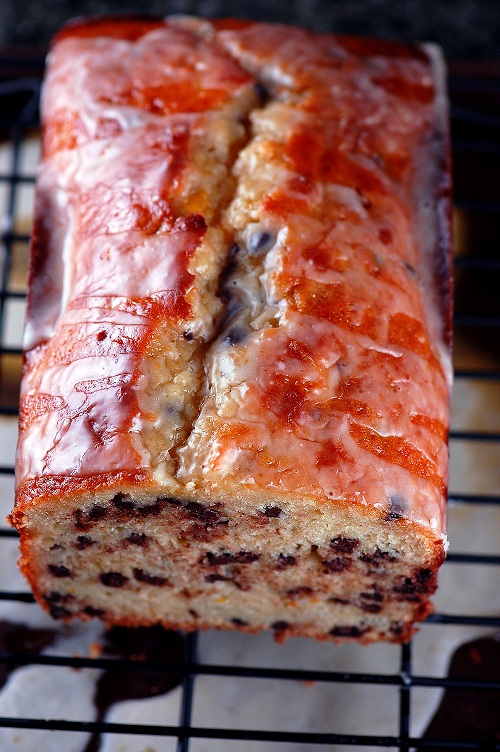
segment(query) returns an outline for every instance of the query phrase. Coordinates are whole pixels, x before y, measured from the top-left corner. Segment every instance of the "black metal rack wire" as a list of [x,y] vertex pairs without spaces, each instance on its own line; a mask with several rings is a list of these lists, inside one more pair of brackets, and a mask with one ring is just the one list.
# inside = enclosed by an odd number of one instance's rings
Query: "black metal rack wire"
[[[480,700],[485,696],[497,698],[500,718],[500,668],[492,679],[420,674],[414,668],[415,643],[393,648],[399,651],[399,670],[372,674],[356,671],[266,667],[208,663],[198,658],[196,634],[183,637],[183,650],[175,658],[149,658],[145,660],[100,656],[46,655],[27,650],[4,650],[0,655],[5,672],[30,664],[94,669],[128,674],[130,682],[138,671],[171,677],[171,686],[178,683],[181,693],[179,721],[175,726],[146,723],[112,723],[105,720],[77,721],[64,718],[0,717],[0,726],[27,730],[80,731],[94,735],[85,750],[99,750],[99,735],[122,733],[132,736],[170,737],[179,752],[188,752],[199,739],[218,740],[222,749],[239,749],[238,742],[263,742],[270,751],[281,743],[333,749],[342,744],[353,748],[384,747],[402,750],[419,749],[487,750],[500,749],[500,726],[495,739],[470,731],[467,738],[412,736],[412,698],[419,689],[469,692]],[[467,227],[466,251],[456,257],[457,286],[456,331],[460,350],[455,370],[456,384],[483,384],[499,393],[500,369],[500,188],[490,179],[500,167],[500,76],[461,74],[450,77],[456,193],[455,206],[459,217],[472,211],[482,218]],[[243,682],[250,679],[393,687],[400,697],[393,709],[396,732],[392,735],[342,733],[333,726],[329,731],[263,730],[252,724],[245,728],[227,728],[193,723],[194,688],[201,677],[210,677],[216,682],[227,676]],[[20,168],[24,139],[37,128],[40,76],[31,74],[37,62],[17,60],[14,67],[20,78],[10,79],[13,61],[0,59],[0,70],[7,71],[0,83],[0,137],[7,146],[9,164],[0,173],[0,187],[4,192],[5,204],[1,238],[0,317],[0,417],[15,421],[17,392],[21,363],[20,343],[12,343],[6,333],[12,304],[22,304],[25,291],[11,281],[15,253],[27,255],[30,234],[19,223],[19,195],[24,187],[33,185],[35,177]],[[446,630],[456,625],[485,628],[487,635],[500,628],[500,614],[445,613],[438,611],[428,619],[423,629]],[[500,425],[490,428],[463,425],[451,432],[451,446],[465,442],[488,451],[500,467]],[[473,552],[450,551],[445,567],[469,566],[486,569],[491,577],[499,575],[500,553],[483,553],[481,539],[473,541]],[[476,492],[452,487],[450,503],[477,508],[500,508],[499,488],[492,483]],[[33,603],[32,595],[27,591],[2,590],[0,602]],[[0,480],[13,479],[14,467],[2,457],[13,456],[12,447],[4,447],[0,456]],[[0,528],[0,547],[18,534],[4,526]],[[473,341],[480,354],[474,363],[470,360],[468,344]],[[482,253],[486,233],[488,249]]]

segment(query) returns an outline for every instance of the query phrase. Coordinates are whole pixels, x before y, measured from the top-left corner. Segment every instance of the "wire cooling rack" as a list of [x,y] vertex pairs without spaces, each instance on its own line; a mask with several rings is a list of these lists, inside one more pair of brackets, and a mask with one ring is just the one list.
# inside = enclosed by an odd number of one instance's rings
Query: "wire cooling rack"
[[[458,66],[451,78],[455,195],[456,274],[455,353],[455,404],[451,437],[450,554],[441,572],[435,612],[410,644],[401,646],[341,646],[293,640],[274,648],[270,638],[218,633],[185,636],[157,631],[103,633],[87,625],[71,628],[53,625],[47,616],[40,615],[15,566],[16,532],[0,525],[0,716],[0,749],[45,749],[84,752],[107,750],[170,750],[200,752],[207,750],[338,750],[362,748],[484,750],[500,749],[500,725],[491,718],[500,718],[500,672],[495,637],[499,630],[500,446],[500,80],[485,66],[471,70]],[[1,249],[0,330],[0,490],[5,514],[12,505],[18,390],[21,366],[20,345],[37,140],[37,125],[41,67],[36,60],[0,60],[0,173]],[[67,679],[88,678],[87,694],[94,710],[75,712],[75,695],[65,688]],[[111,712],[113,701],[103,699],[107,685],[121,703],[122,715]],[[490,710],[490,722],[475,723],[471,711]],[[454,651],[466,658],[466,669],[448,665]],[[64,697],[59,706],[48,701],[59,692]],[[30,677],[34,683],[33,698],[26,700]],[[452,707],[448,727],[438,724]],[[15,699],[15,676],[24,699]],[[165,698],[165,705],[151,713],[152,706]],[[49,649],[57,633],[59,649]],[[24,627],[34,615],[36,628]],[[82,695],[77,695],[76,704],[86,705]],[[147,704],[132,705],[140,697]]]

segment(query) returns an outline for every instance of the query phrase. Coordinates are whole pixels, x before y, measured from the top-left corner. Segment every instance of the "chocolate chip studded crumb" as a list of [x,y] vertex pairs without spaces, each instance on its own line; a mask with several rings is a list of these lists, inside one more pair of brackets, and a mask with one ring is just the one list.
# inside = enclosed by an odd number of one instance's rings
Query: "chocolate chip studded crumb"
[[71,600],[73,600],[73,596],[71,594],[63,593],[56,591],[52,591],[52,592],[43,596],[45,601],[48,603],[65,603]]
[[295,556],[289,555],[279,554],[277,561],[274,568],[278,571],[282,571],[289,567],[297,564],[297,560]]
[[360,543],[359,539],[354,538],[336,537],[330,541],[330,548],[335,551],[339,553],[350,554],[358,547]]
[[115,506],[121,509],[130,509],[135,507],[135,505],[131,498],[129,494],[125,494],[121,493],[118,493],[112,498],[111,503]]
[[232,581],[232,576],[227,576],[220,574],[216,573],[212,573],[210,574],[205,576],[205,581],[211,583],[221,581]]
[[52,618],[57,619],[62,619],[71,616],[71,612],[65,607],[61,605],[55,604],[51,604],[49,608],[49,612]]
[[208,552],[202,560],[211,566],[215,566],[231,564],[245,564],[255,562],[260,558],[260,554],[245,551],[241,551],[236,553],[224,552],[217,554]]
[[293,588],[286,591],[286,596],[294,598],[306,597],[311,595],[315,592],[311,587],[305,586],[299,586],[294,588]]
[[267,506],[263,511],[263,512],[267,517],[272,518],[279,518],[283,511],[280,507],[274,506]]
[[199,502],[191,501],[186,504],[185,509],[187,516],[193,519],[199,520],[206,523],[215,524],[220,518],[220,512],[216,509],[205,506]]
[[112,572],[101,573],[99,576],[101,583],[106,586],[116,588],[120,588],[124,586],[128,581],[128,577],[127,577],[120,573],[111,571]]
[[379,567],[382,562],[390,562],[398,560],[396,556],[388,552],[383,552],[378,548],[372,553],[362,553],[359,558],[363,561],[375,567]]
[[139,568],[134,568],[133,572],[135,579],[140,582],[148,584],[154,586],[161,587],[170,584],[167,577],[157,575],[153,575]]
[[329,634],[335,637],[345,637],[356,638],[360,637],[367,632],[370,628],[360,628],[356,626],[337,626],[330,630]]
[[396,636],[400,636],[403,631],[403,624],[399,622],[396,622],[390,626],[390,630],[389,631]]
[[108,515],[108,508],[95,504],[89,510],[85,511],[79,508],[75,510],[75,525],[78,530],[85,531]]
[[130,543],[137,546],[142,547],[146,547],[151,540],[150,536],[145,535],[147,534],[134,532],[127,536],[125,540]]
[[95,541],[90,538],[89,536],[79,535],[74,545],[79,550],[83,550],[95,544]]
[[363,592],[359,595],[362,599],[367,600],[379,602],[383,602],[383,595],[377,590],[375,590],[371,592]]
[[173,506],[182,506],[182,502],[179,498],[175,497],[167,496],[161,496],[163,497],[158,497],[157,501],[163,504],[167,504]]
[[91,606],[86,606],[83,610],[83,612],[87,615],[91,617],[101,617],[105,615],[105,610]]
[[286,621],[276,621],[271,624],[271,628],[276,631],[282,631],[287,630],[290,626],[290,624]]
[[330,572],[337,573],[342,572],[348,569],[352,565],[352,561],[350,558],[342,557],[337,557],[337,558],[322,561],[322,563],[325,567],[325,574]]
[[158,498],[153,503],[144,505],[137,508],[137,512],[140,516],[144,518],[151,517],[158,517],[165,507],[167,503],[165,500]]
[[405,577],[401,583],[393,588],[396,593],[407,596],[406,600],[419,600],[419,597],[411,597],[420,594],[427,594],[433,591],[435,578],[432,571],[429,569],[425,568],[417,571],[413,578]]
[[60,578],[73,577],[73,574],[70,569],[63,565],[56,565],[48,564],[48,568],[51,574],[55,577]]

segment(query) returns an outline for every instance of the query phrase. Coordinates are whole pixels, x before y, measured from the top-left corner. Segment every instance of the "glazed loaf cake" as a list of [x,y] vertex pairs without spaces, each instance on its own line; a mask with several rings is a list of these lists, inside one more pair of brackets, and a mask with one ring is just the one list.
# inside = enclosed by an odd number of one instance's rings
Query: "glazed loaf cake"
[[263,23],[172,18],[163,21],[93,19],[66,27],[52,45],[43,96],[43,150],[36,195],[17,462],[16,505],[11,518],[21,535],[20,565],[40,603],[57,619],[101,617],[107,624],[275,631],[278,640],[291,635],[338,639],[404,641],[431,610],[437,570],[444,558],[450,372],[450,305],[449,166],[443,66],[437,49],[311,33],[297,28]]

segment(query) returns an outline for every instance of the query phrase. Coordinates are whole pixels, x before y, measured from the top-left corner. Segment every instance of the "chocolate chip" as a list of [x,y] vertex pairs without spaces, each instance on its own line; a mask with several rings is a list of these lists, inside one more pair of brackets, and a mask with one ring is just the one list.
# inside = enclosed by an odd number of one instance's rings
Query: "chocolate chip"
[[134,568],[133,572],[135,579],[141,582],[154,586],[160,587],[169,584],[168,578],[161,576],[156,575],[152,575],[139,568]]
[[231,581],[233,577],[229,576],[225,576],[220,574],[215,573],[211,573],[211,574],[205,576],[204,580],[210,583],[211,583],[219,581]]
[[343,599],[338,597],[332,597],[328,599],[329,602],[333,602],[342,605],[349,605],[350,603],[351,602],[347,599]]
[[192,331],[188,330],[187,331],[183,333],[183,336],[186,341],[191,341],[194,339],[194,335]]
[[396,622],[390,626],[390,632],[396,635],[400,635],[402,633],[404,625],[400,622]]
[[48,565],[48,569],[53,576],[59,578],[72,577],[73,575],[70,569],[63,565]]
[[270,97],[269,93],[266,87],[260,82],[256,82],[254,85],[254,89],[262,104]]
[[240,326],[232,326],[228,331],[223,341],[232,346],[235,346],[242,343],[246,339],[248,335],[248,330]]
[[154,502],[137,508],[137,512],[144,518],[149,517],[154,517],[159,516],[165,507],[169,502],[168,498],[158,497]]
[[71,613],[68,609],[63,606],[53,604],[55,605],[50,605],[49,610],[51,616],[55,619],[60,619],[70,617]]
[[131,511],[136,508],[136,504],[132,500],[129,494],[117,493],[111,501],[113,505],[120,510],[127,511]]
[[379,613],[382,609],[382,605],[378,603],[362,603],[361,602],[360,607],[364,612],[371,613],[376,614],[374,613]]
[[361,592],[360,597],[366,600],[372,600],[378,602],[382,602],[383,600],[383,595],[378,591],[375,591],[371,592]]
[[397,494],[394,494],[389,497],[389,506],[388,511],[385,518],[388,521],[399,519],[405,516],[408,506],[406,500]]
[[427,583],[433,578],[433,571],[427,568],[423,568],[418,571],[416,577],[417,581],[422,584]]
[[[426,594],[432,591],[434,584],[433,572],[429,569],[422,569],[417,571],[413,578],[407,577],[398,585],[393,588],[394,591],[400,594],[408,596],[413,596],[417,594]],[[406,600],[418,601],[420,598],[411,598],[407,597]]]
[[200,503],[195,501],[186,503],[185,510],[189,518],[200,520],[205,523],[214,524],[220,519],[220,513],[215,509],[207,507]]
[[93,617],[101,617],[105,614],[105,610],[91,606],[86,606],[83,610],[86,615]]
[[335,551],[341,553],[346,553],[350,554],[358,547],[360,543],[359,539],[355,538],[335,537],[330,542],[330,548]]
[[108,512],[107,508],[99,505],[95,505],[89,509],[88,516],[89,521],[97,521],[105,517]]
[[282,631],[287,629],[291,626],[288,622],[284,621],[277,621],[273,623],[272,622],[271,627],[272,629],[278,631]]
[[333,636],[342,637],[350,637],[354,638],[361,637],[369,628],[362,629],[356,626],[338,626],[330,630],[329,634]]
[[370,554],[366,553],[362,553],[359,558],[363,561],[377,567],[384,561],[390,562],[394,561],[398,558],[388,552],[383,552],[377,548],[374,552]]
[[80,530],[86,530],[100,520],[107,516],[108,512],[108,508],[95,504],[90,509],[85,512],[79,508],[75,510],[75,526]]
[[82,535],[81,535],[77,537],[77,542],[76,540],[75,547],[79,550],[83,550],[88,547],[93,545],[96,543],[90,537]]
[[236,626],[244,626],[248,625],[248,622],[242,619],[237,617],[233,617],[230,622]]
[[287,567],[296,565],[297,561],[296,557],[289,555],[279,554],[278,559],[275,565],[275,570],[281,571],[287,568]]
[[274,506],[268,506],[264,509],[264,513],[267,517],[272,518],[277,518],[281,515],[283,511],[280,507]]
[[255,562],[260,558],[260,554],[257,554],[245,551],[241,551],[236,553],[223,552],[218,554],[215,554],[208,552],[204,558],[205,561],[211,566],[217,566],[237,563],[238,564],[245,564]]
[[331,572],[338,573],[347,570],[352,564],[352,560],[348,558],[342,557],[337,557],[337,558],[322,561],[322,563],[326,568],[327,571],[324,573]]
[[253,255],[262,255],[270,250],[276,244],[276,236],[267,231],[256,231],[251,237],[248,246],[249,253]]
[[147,546],[151,539],[151,538],[143,533],[132,532],[125,540],[132,544],[143,547]]
[[101,342],[106,339],[107,335],[107,334],[106,330],[101,330],[101,331],[96,334],[97,341]]
[[290,597],[303,597],[313,595],[314,591],[311,587],[305,586],[299,586],[286,591],[286,595]]
[[[237,243],[233,243],[230,248],[224,267],[221,274],[217,295],[220,300],[227,305],[229,302],[233,292],[228,288],[231,282],[231,278],[238,266],[237,256],[240,250],[240,248]],[[231,317],[226,310],[223,317],[223,322],[225,322]],[[233,279],[232,284],[235,284]]]
[[241,291],[234,288],[230,288],[226,285],[219,293],[219,297],[224,304],[224,308],[222,316],[219,322],[219,329],[221,330],[232,320],[236,317],[236,315],[246,307],[245,299]]
[[65,593],[61,593],[57,591],[53,591],[48,594],[43,596],[45,601],[48,603],[65,603],[75,598],[70,594]]
[[112,572],[102,573],[100,574],[99,578],[102,584],[106,586],[116,588],[120,588],[128,582],[128,577],[127,577],[120,573],[111,571]]
[[182,502],[179,498],[175,497],[168,496],[164,496],[162,497],[158,497],[157,501],[163,505],[182,506]]

